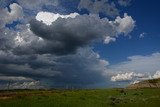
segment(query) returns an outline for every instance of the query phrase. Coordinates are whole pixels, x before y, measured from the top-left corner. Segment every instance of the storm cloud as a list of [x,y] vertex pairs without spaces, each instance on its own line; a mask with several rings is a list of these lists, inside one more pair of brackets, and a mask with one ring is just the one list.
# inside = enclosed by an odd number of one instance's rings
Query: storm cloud
[[[64,87],[68,85],[76,87],[89,87],[98,86],[97,84],[103,83],[107,84],[110,79],[106,74],[109,62],[101,58],[99,54],[96,52],[94,50],[93,44],[98,43],[106,43],[115,42],[117,38],[121,35],[128,35],[133,29],[135,25],[135,21],[131,17],[126,14],[122,17],[118,16],[115,20],[110,20],[107,18],[101,18],[98,14],[92,13],[88,14],[72,13],[63,15],[58,13],[54,13],[41,11],[37,12],[35,16],[31,15],[29,19],[27,14],[26,16],[26,9],[32,7],[31,10],[38,5],[43,8],[43,2],[38,3],[34,5],[29,5],[30,2],[24,0],[23,2],[18,0],[19,4],[15,3],[9,5],[9,8],[6,7],[2,9],[3,16],[0,16],[0,32],[1,30],[0,39],[0,86],[6,90],[7,84],[11,82],[11,88],[42,88]],[[21,20],[23,23],[13,25],[13,22],[17,21]],[[46,4],[51,3],[47,0]],[[5,26],[10,23],[9,27]],[[6,19],[7,16],[10,19]],[[32,19],[29,21],[27,20]]]
[[[108,42],[113,41],[113,38],[117,38],[115,37],[122,33],[127,34],[132,31],[135,25],[135,23],[132,18],[126,14],[125,13],[124,18],[117,17],[115,21],[110,21],[106,18],[100,19],[100,17],[96,15],[77,15],[73,17],[74,16],[69,17],[68,15],[65,19],[65,14],[62,18],[62,16],[57,17],[52,23],[51,25],[46,25],[42,19],[42,21],[38,21],[35,19],[31,20],[30,23],[31,31],[46,42],[42,47],[44,48],[42,49],[36,49],[36,52],[41,53],[53,53],[57,55],[62,55],[66,54],[75,53],[78,48],[87,46],[93,42],[97,42],[108,41]],[[55,16],[56,18],[57,14],[53,14],[53,18]],[[43,47],[48,47],[47,49]]]
[[75,53],[75,52],[79,47],[83,47],[89,44],[94,41],[102,41],[107,35],[112,36],[114,36],[116,32],[115,31],[114,27],[111,25],[107,19],[100,19],[100,18],[96,16],[91,16],[85,15],[81,16],[79,15],[74,18],[66,18],[68,19],[63,18],[59,18],[50,25],[49,26],[39,21],[35,20],[31,20],[30,24],[31,30],[32,31],[38,36],[42,38],[50,44],[51,44],[47,50],[43,50],[48,52],[53,53],[60,55],[71,53]]
[[16,56],[10,56],[13,60],[14,61],[10,60],[7,61],[7,56],[3,56],[3,61],[5,61],[5,64],[0,64],[1,68],[1,74],[11,76],[17,76],[29,78],[34,78],[35,81],[41,81],[45,83],[47,82],[45,81],[49,81],[49,85],[53,87],[64,87],[66,83],[74,86],[79,88],[81,84],[84,87],[88,85],[89,84],[95,84],[104,81],[106,81],[106,77],[103,74],[106,70],[107,65],[110,64],[106,61],[101,59],[97,53],[93,52],[91,48],[87,48],[85,49],[79,49],[77,53],[72,55],[62,56],[55,56],[50,54],[36,55],[32,57],[30,56],[20,56],[14,57]]

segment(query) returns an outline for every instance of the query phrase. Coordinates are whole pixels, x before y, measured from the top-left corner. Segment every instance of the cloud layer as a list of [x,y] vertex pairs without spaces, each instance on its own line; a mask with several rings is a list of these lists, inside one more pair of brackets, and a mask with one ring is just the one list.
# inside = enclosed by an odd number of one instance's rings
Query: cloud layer
[[132,71],[142,73],[143,71],[143,73],[147,72],[145,73],[149,72],[153,74],[156,71],[160,69],[159,65],[160,63],[160,53],[152,53],[154,54],[144,56],[140,55],[139,55],[128,57],[128,61],[125,61],[111,67],[113,70],[118,71]]

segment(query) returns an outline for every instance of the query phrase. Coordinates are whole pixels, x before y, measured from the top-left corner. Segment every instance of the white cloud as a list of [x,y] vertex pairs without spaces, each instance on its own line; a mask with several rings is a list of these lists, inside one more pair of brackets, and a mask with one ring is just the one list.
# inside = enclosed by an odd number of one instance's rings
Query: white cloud
[[23,15],[23,12],[22,7],[15,3],[11,4],[10,3],[9,7],[11,10],[9,13],[8,8],[2,9],[0,11],[1,15],[0,16],[0,28],[6,27],[4,26],[7,24],[9,24],[13,22],[14,21],[22,19]]
[[134,73],[135,78],[136,77],[141,78],[145,77],[145,74],[138,73]]
[[140,34],[139,37],[140,38],[144,38],[146,34],[145,32],[144,32]]
[[111,37],[107,36],[104,41],[105,44],[109,44],[108,43],[116,41],[116,38]]
[[17,35],[14,40],[16,41],[14,42],[18,45],[22,44],[24,41],[22,37],[18,35],[20,34],[19,33],[18,31]]
[[123,71],[133,71],[137,73],[151,73],[152,76],[154,72],[160,69],[160,53],[156,52],[158,53],[152,53],[154,54],[144,56],[140,55],[139,55],[128,57],[128,61],[125,61],[115,65],[110,66],[111,69],[109,69],[116,72]]
[[111,77],[111,81],[115,81],[113,82],[118,81],[130,81],[136,78],[141,78],[145,77],[145,75],[140,73],[128,72],[124,73],[120,73],[116,75]]
[[159,78],[160,78],[160,71],[156,71],[156,72],[153,76],[154,79]]
[[131,84],[136,84],[140,82],[141,81],[136,80],[135,81],[130,83]]
[[51,23],[53,22],[59,18],[74,18],[78,15],[80,14],[76,13],[72,13],[68,15],[61,15],[57,13],[57,14],[49,12],[39,12],[36,16],[36,20],[41,21],[46,24],[49,25],[53,24]]
[[119,16],[115,19],[114,24],[116,24],[116,26],[118,33],[122,33],[126,35],[131,32],[134,28],[135,26],[135,22],[132,17],[127,15],[127,13],[125,13],[124,16],[124,18],[119,17]]
[[11,20],[16,21],[14,20],[21,19],[23,16],[23,12],[22,7],[15,3],[14,3],[9,6],[11,10],[12,11],[8,13],[11,18]]
[[[160,53],[153,53],[153,54],[145,56],[142,56],[140,55],[128,57],[128,61],[125,61],[118,64],[109,66],[109,69],[107,71],[111,73],[111,81],[131,81],[132,84],[135,81],[140,81],[150,79],[156,78],[160,78],[160,70],[159,72],[160,66],[159,67],[160,63]],[[130,72],[125,72],[127,71],[132,71]],[[154,72],[157,71],[156,73]]]
[[133,72],[130,73],[118,74],[115,76],[113,76],[111,77],[111,81],[123,81],[132,80],[133,76]]
[[160,71],[156,71],[156,72],[153,76],[149,74],[148,75],[140,74],[136,74],[136,75],[141,77],[142,78],[137,78],[133,80],[134,81],[129,84],[135,84],[140,82],[141,81],[151,79],[155,79],[160,78]]

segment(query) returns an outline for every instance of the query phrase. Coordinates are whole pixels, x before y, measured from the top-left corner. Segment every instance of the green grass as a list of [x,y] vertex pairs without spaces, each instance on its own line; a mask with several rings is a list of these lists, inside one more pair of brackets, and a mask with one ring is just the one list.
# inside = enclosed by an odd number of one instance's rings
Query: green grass
[[0,92],[0,107],[159,107],[160,105],[160,89],[140,89],[136,90],[130,89],[99,89],[95,90],[50,90],[46,91],[42,90],[29,90],[9,91]]

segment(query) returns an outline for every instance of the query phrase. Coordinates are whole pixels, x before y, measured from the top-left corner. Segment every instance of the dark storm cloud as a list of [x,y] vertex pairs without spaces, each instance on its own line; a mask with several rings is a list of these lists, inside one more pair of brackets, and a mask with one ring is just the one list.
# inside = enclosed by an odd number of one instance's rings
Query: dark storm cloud
[[[19,57],[12,56],[13,60],[16,60],[16,62],[12,61],[7,61],[7,57],[2,60],[6,62],[5,64],[0,64],[1,68],[1,74],[5,75],[6,76],[12,76],[29,78],[46,83],[47,82],[44,81],[48,81],[47,84],[51,86],[57,86],[62,87],[66,85],[67,84],[72,84],[73,86],[77,86],[77,87],[81,85],[93,84],[101,82],[104,82],[106,78],[102,74],[105,73],[106,67],[109,63],[104,60],[100,59],[98,54],[92,51],[92,49],[88,48],[82,49],[78,49],[77,53],[73,55],[61,56],[47,55],[37,55],[37,57],[32,59],[30,56],[17,56]],[[23,59],[23,64],[21,60],[21,59]],[[3,58],[1,57],[0,57],[1,60]],[[8,56],[4,56],[2,57],[6,57]]]
[[55,81],[63,83],[65,81],[67,83],[74,83],[91,84],[93,83],[105,81],[105,77],[102,76],[102,73],[104,73],[108,64],[108,63],[103,60],[100,60],[98,56],[99,55],[95,53],[90,49],[84,49],[80,50],[79,51],[77,54],[68,56],[60,57],[57,60],[57,62],[56,67],[58,71],[62,71],[61,73]]
[[0,31],[1,32],[0,35],[0,50],[7,50],[5,51],[12,49],[14,45],[14,40],[13,42],[14,37],[16,34],[16,32],[14,31],[12,31],[7,28],[5,29],[6,28],[1,28]]
[[[46,59],[47,55],[41,55],[43,56],[35,55],[23,55],[17,56],[19,55],[14,55],[12,52],[0,51],[0,67],[1,67],[0,69],[1,73],[5,74],[6,75],[10,75],[8,74],[16,76],[37,77],[44,77],[53,76],[59,72],[52,70],[51,71],[51,66],[54,66],[54,61],[52,61],[52,58],[48,59],[48,60]],[[49,74],[47,73],[48,71],[49,73]]]
[[68,19],[63,18],[59,18],[49,26],[39,21],[35,20],[31,20],[30,24],[31,30],[32,31],[38,36],[42,38],[46,41],[45,47],[47,47],[47,49],[45,48],[40,49],[42,50],[35,50],[40,52],[37,53],[53,53],[58,55],[62,55],[66,54],[75,53],[76,51],[79,47],[83,47],[89,44],[94,41],[101,41],[107,36],[105,35],[114,36],[115,34],[115,30],[113,26],[111,25],[107,19],[101,19],[97,16],[90,16],[86,15],[80,16],[80,15],[73,18],[66,18]]

